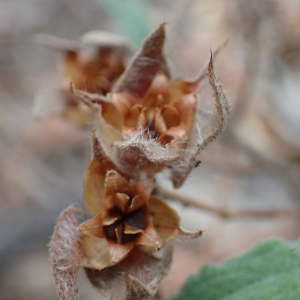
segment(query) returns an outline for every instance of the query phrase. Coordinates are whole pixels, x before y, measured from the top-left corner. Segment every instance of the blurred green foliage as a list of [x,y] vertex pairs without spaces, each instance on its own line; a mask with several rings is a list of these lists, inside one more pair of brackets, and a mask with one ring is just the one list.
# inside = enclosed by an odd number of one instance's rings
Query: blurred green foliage
[[150,22],[153,11],[146,1],[142,0],[94,0],[101,4],[108,12],[111,16],[115,31],[120,34],[130,37],[130,38],[135,45],[140,45],[143,40],[153,29]]
[[300,255],[295,251],[289,252],[293,245],[277,240],[270,240],[259,244],[249,252],[240,257],[228,261],[222,267],[210,266],[204,266],[199,274],[191,276],[187,281],[178,295],[172,298],[172,300],[252,300],[295,300],[300,299]]

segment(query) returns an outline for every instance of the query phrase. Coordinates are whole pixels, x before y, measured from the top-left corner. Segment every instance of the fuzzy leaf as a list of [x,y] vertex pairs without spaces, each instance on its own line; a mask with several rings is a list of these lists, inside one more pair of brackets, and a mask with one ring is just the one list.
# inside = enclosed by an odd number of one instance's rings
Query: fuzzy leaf
[[70,206],[63,211],[60,215],[49,245],[49,250],[55,283],[58,295],[60,300],[74,300],[78,293],[78,289],[76,283],[78,268],[83,256],[81,245],[81,234],[77,229],[79,224],[78,215],[82,213],[80,210],[74,207]]
[[277,240],[270,240],[259,244],[249,252],[237,258],[232,259],[225,263],[222,267],[210,266],[204,266],[199,274],[191,276],[187,281],[178,295],[172,298],[172,300],[194,300],[196,299],[207,300],[294,300],[299,299],[300,291],[300,258],[298,253],[294,251],[290,252],[293,245]]
[[86,274],[91,282],[101,293],[106,295],[113,300],[143,300],[155,295],[162,279],[168,274],[172,260],[172,255],[173,251],[172,246],[169,245],[162,250],[163,252],[162,258],[157,258],[140,250],[139,248],[135,248],[129,255],[129,256],[120,263],[116,265],[100,271],[86,268]]

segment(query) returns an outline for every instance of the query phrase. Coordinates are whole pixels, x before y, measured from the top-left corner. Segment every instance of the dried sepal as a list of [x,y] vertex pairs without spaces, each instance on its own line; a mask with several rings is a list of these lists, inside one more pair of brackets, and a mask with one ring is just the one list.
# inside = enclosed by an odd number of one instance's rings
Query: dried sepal
[[215,102],[215,110],[213,113],[200,109],[199,110],[199,118],[202,118],[197,123],[201,122],[201,127],[199,124],[193,128],[184,155],[172,165],[171,172],[171,179],[173,182],[174,187],[179,188],[183,183],[191,171],[197,164],[197,160],[196,158],[200,151],[215,139],[221,133],[225,130],[229,114],[229,107],[230,107],[227,94],[223,88],[215,72],[213,64],[213,57],[211,56],[207,73],[208,80],[211,88],[212,89]]
[[184,230],[180,227],[180,218],[176,211],[159,198],[152,195],[149,200],[149,204],[151,211],[153,215],[153,225],[157,232],[160,238],[162,244],[165,244],[175,239],[178,240],[183,241],[191,239],[200,237],[204,231],[200,230],[193,232],[188,232]]
[[111,263],[110,256],[108,245],[106,240],[105,239],[101,239],[94,236],[88,235],[83,235],[82,240],[83,258],[80,262],[80,266],[89,268],[94,269],[101,270],[111,266],[115,264]]
[[166,36],[165,29],[166,24],[164,23],[158,27],[158,29],[148,36],[145,40],[139,52],[133,57],[126,70],[122,75],[114,87],[113,92],[121,92],[130,94],[138,98],[142,98],[148,89],[151,83],[157,72],[162,71],[168,77],[170,77],[170,73],[168,64],[165,56],[163,50],[164,45]]
[[95,131],[93,132],[92,143],[93,157],[83,176],[84,199],[86,211],[92,215],[96,215],[103,207],[103,201],[105,194],[105,180],[106,174],[108,170],[116,170],[126,178],[131,178],[130,174],[126,174],[121,171],[118,168],[107,154],[100,139],[98,139]]
[[211,129],[209,133],[204,137],[203,141],[199,147],[202,150],[206,145],[215,140],[218,135],[224,131],[227,125],[228,118],[230,105],[229,106],[228,96],[223,87],[216,74],[214,69],[212,55],[211,57],[208,69],[208,74],[207,74],[210,85],[213,91],[215,102],[215,112],[214,116],[211,121]]
[[77,230],[79,224],[78,217],[82,212],[78,209],[72,206],[70,206],[61,213],[56,224],[49,246],[49,252],[56,289],[60,300],[73,300],[79,292],[76,283],[77,273],[81,262],[83,258],[83,254],[81,242],[82,234]]
[[86,268],[86,274],[93,285],[103,294],[114,300],[140,300],[147,299],[155,295],[162,279],[168,274],[172,262],[173,250],[172,246],[168,245],[162,250],[163,254],[161,258],[158,258],[144,252],[139,248],[135,248],[121,263],[101,271]]

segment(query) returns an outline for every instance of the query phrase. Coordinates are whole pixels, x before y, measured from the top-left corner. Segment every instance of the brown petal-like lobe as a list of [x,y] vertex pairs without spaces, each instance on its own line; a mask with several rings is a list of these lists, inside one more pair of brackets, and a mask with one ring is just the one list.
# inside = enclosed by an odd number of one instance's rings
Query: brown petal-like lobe
[[180,218],[175,210],[173,209],[160,199],[152,195],[149,200],[149,205],[150,209],[153,214],[153,225],[157,233],[160,238],[162,245],[163,245],[170,241],[174,239],[186,240],[199,237],[203,234],[201,230],[194,232],[187,232],[180,228]]
[[153,215],[153,225],[157,233],[160,238],[162,245],[163,245],[170,240],[174,238],[179,229],[180,218],[175,210],[174,210],[160,199],[154,196],[150,196],[149,203],[150,210]]
[[171,77],[170,76],[169,68],[165,57],[163,52],[163,48],[165,40],[165,24],[161,24],[159,28],[147,37],[144,41],[142,46],[140,50],[133,58],[125,71],[119,79],[114,88],[112,92],[126,92],[140,99],[144,96],[148,89],[154,77],[158,71],[162,71],[167,77]]
[[119,170],[112,161],[107,155],[100,140],[98,139],[95,130],[93,133],[93,158],[85,172],[83,176],[84,199],[85,203],[86,210],[89,214],[94,215],[98,214],[102,207],[104,203],[105,189],[105,182],[106,172],[110,170]]
[[100,212],[98,215],[91,219],[85,222],[80,225],[79,230],[82,234],[94,236],[98,238],[105,238],[102,227],[103,221],[103,214]]
[[195,126],[197,109],[197,100],[196,95],[192,94],[186,94],[174,104],[174,106],[177,110],[179,112],[180,118],[180,123],[181,125],[185,130],[188,136],[194,126]]
[[137,102],[136,98],[131,95],[127,93],[113,93],[109,95],[110,100],[112,101],[121,113],[123,117],[124,123],[127,118],[130,108],[136,104],[137,104]]
[[115,194],[119,192],[120,193],[125,193],[128,191],[130,187],[127,181],[117,172],[113,170],[111,170],[107,172],[106,177],[106,183],[105,198]]
[[114,265],[124,259],[127,255],[133,248],[135,245],[135,243],[126,243],[125,245],[119,244],[113,242],[109,242],[109,251],[110,259]]
[[98,105],[98,112],[95,119],[95,126],[97,134],[98,139],[101,140],[102,144],[105,149],[106,153],[109,153],[113,143],[116,141],[121,140],[123,139],[122,134],[119,130],[117,130],[106,122],[102,115],[102,107]]
[[117,203],[116,204],[124,213],[126,210],[129,199],[129,196],[127,194],[121,193],[117,193],[114,198],[115,198]]
[[150,87],[149,88],[144,96],[142,100],[142,105],[147,108],[147,110],[157,107],[161,108],[165,105],[167,105],[170,101],[170,95],[168,78],[166,76],[163,72],[158,72],[151,83]]
[[148,201],[149,198],[151,194],[155,187],[156,179],[154,178],[150,178],[136,183],[133,188],[139,196],[143,198],[144,202]]
[[103,206],[104,195],[105,189],[105,174],[104,170],[103,165],[98,159],[94,159],[90,163],[83,176],[84,199],[85,203],[85,207],[87,212],[92,215],[96,215],[100,211]]
[[175,107],[170,105],[166,105],[162,110],[162,112],[161,113],[164,119],[165,123],[167,127],[168,128],[173,127],[179,125],[180,119],[180,115],[178,111]]
[[201,72],[194,80],[189,81],[181,79],[175,79],[170,81],[170,87],[172,98],[172,102],[175,101],[183,96],[183,95],[191,93],[196,93],[202,80],[205,78],[205,73]]
[[124,233],[127,234],[135,234],[139,233],[143,231],[143,229],[138,228],[134,226],[130,225],[126,222],[125,221],[124,228]]
[[125,120],[125,125],[129,127],[132,127],[136,129],[140,129],[138,127],[138,123],[142,121],[141,116],[143,109],[142,105],[140,104],[134,104],[129,110],[127,117]]
[[163,133],[167,130],[167,125],[166,127],[165,121],[162,115],[161,114],[161,110],[159,108],[155,108],[154,119],[153,124],[154,122],[154,127],[156,134],[160,134],[159,135]]
[[149,223],[149,224],[146,229],[141,233],[141,237],[138,239],[137,244],[156,248],[156,249],[160,249],[162,245],[160,239],[156,230],[152,225],[152,219]]
[[148,196],[145,201],[145,198],[146,197],[142,197],[139,195],[137,195],[133,197],[132,202],[129,208],[128,209],[128,213],[129,213],[138,209],[145,205],[147,202],[149,197]]
[[148,122],[146,114],[146,109],[144,106],[138,118],[138,123],[137,121],[136,129],[142,130],[140,129],[146,128]]
[[101,270],[108,267],[113,265],[112,261],[110,260],[109,249],[107,241],[105,239],[101,239],[93,236],[84,235],[82,239],[82,245],[84,254],[84,258],[81,263],[81,266],[94,269]]

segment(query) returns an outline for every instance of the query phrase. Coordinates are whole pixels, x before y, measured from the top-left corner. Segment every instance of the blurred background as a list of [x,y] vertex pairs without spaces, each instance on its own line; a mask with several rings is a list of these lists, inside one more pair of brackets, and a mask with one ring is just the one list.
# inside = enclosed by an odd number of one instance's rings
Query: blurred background
[[[57,67],[62,57],[62,52],[34,43],[34,35],[41,32],[70,40],[76,40],[87,31],[95,29],[105,30],[123,35],[131,41],[133,49],[137,49],[143,39],[162,22],[167,22],[168,39],[166,49],[171,58],[174,75],[193,78],[208,61],[211,49],[215,49],[228,40],[227,46],[220,52],[215,65],[223,85],[227,90],[231,104],[231,114],[226,132],[200,154],[201,164],[193,172],[179,192],[200,202],[216,208],[245,212],[242,217],[235,213],[226,219],[216,213],[172,203],[182,217],[184,227],[191,230],[200,229],[205,230],[204,236],[198,240],[176,245],[173,267],[162,285],[161,294],[163,299],[175,294],[189,275],[196,272],[206,263],[220,263],[247,250],[260,240],[275,236],[289,240],[296,240],[300,235],[300,225],[297,211],[300,193],[300,2],[296,0],[281,1],[269,0],[163,0],[1,0],[0,5],[0,246],[0,299],[6,300],[27,299],[57,299],[51,274],[47,245],[59,213],[70,204],[79,203],[82,207],[82,192],[81,177],[90,159],[90,133],[60,118],[50,118],[37,122],[32,117],[32,109],[35,95],[42,89],[57,85],[61,79]],[[80,299],[102,299],[97,291],[93,289],[83,274],[79,274]],[[276,209],[280,213],[270,216],[247,216],[247,211],[260,210],[268,211]],[[203,103],[210,109],[213,104],[212,94]],[[171,184],[163,178],[166,188],[171,188]]]

